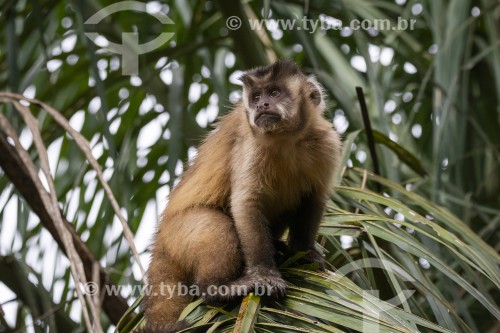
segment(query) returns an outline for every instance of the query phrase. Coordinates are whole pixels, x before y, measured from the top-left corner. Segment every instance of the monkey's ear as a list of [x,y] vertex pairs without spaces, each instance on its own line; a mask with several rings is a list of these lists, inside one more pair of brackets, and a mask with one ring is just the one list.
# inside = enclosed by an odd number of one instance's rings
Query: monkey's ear
[[254,82],[254,81],[251,75],[248,74],[250,73],[243,73],[238,79],[243,83],[244,87],[248,87],[249,88],[253,86]]
[[323,93],[323,89],[321,86],[313,76],[309,76],[307,80],[307,96],[316,107],[321,107],[319,108],[323,109],[325,104],[324,101]]

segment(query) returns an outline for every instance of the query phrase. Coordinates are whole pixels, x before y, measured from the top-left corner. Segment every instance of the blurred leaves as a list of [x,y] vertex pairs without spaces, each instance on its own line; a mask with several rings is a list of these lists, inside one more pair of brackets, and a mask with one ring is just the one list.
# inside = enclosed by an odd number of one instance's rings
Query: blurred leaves
[[[115,1],[30,0],[8,1],[0,3],[0,91],[16,92],[42,101],[58,110],[86,138],[133,234],[144,265],[147,261],[147,247],[169,191],[216,118],[230,109],[230,104],[239,98],[239,71],[284,57],[294,59],[309,73],[318,77],[330,99],[326,115],[344,136],[343,168],[336,178],[341,186],[325,218],[320,240],[335,268],[368,258],[384,259],[394,272],[385,277],[393,293],[412,283],[418,294],[410,300],[411,315],[406,307],[384,322],[383,330],[414,331],[415,325],[423,325],[414,315],[456,332],[486,332],[496,324],[498,291],[498,253],[500,217],[500,44],[500,5],[494,0],[327,1],[323,0],[248,1],[176,0],[146,2],[149,12],[161,11],[176,23],[165,26],[147,14],[128,11],[113,14],[98,25],[84,25],[86,19]],[[129,286],[142,284],[140,270],[133,263],[117,217],[85,156],[79,152],[72,138],[43,111],[33,110],[48,150],[57,196],[65,217],[115,284]],[[61,262],[61,254],[20,194],[0,170],[0,254],[22,262],[43,279],[43,283],[54,304],[64,304],[64,313],[77,312],[67,262]],[[348,332],[361,322],[363,312],[368,311],[352,294],[341,301],[312,293],[319,288],[316,273],[291,268],[287,276],[298,283],[287,299],[271,305],[262,302],[253,325],[257,332],[284,332],[308,330],[323,332]],[[83,33],[96,31],[109,41],[120,43],[123,32],[138,31],[140,44],[155,39],[161,31],[175,33],[174,38],[152,52],[139,56],[139,75],[122,76],[119,55],[89,41]],[[238,309],[208,310],[199,304],[192,308],[191,318],[201,318],[199,332],[226,332],[237,323]],[[364,88],[383,176],[374,176],[366,143],[359,131],[363,128],[355,91],[356,85]],[[331,28],[312,31],[306,20],[347,26],[354,20],[388,19],[396,26],[400,19],[416,20],[415,30],[360,30]],[[12,124],[37,167],[40,163],[29,131],[13,108],[3,104],[0,110]],[[361,269],[348,278],[354,284],[370,290],[378,289],[375,269]],[[17,311],[12,302],[1,307],[16,315],[17,330],[30,322],[26,314],[36,310],[17,297],[24,311]],[[242,29],[229,30],[225,22],[234,14],[242,20]],[[279,19],[294,20],[301,29],[285,29],[277,24]],[[122,296],[134,301],[138,292],[125,291]],[[270,20],[256,29],[254,23],[267,15]],[[383,187],[383,193],[372,192],[376,183]],[[301,297],[307,305],[296,312]],[[55,330],[54,322],[49,319],[42,321]],[[339,317],[326,316],[325,311],[334,311]],[[111,326],[107,318],[103,317],[103,328]]]

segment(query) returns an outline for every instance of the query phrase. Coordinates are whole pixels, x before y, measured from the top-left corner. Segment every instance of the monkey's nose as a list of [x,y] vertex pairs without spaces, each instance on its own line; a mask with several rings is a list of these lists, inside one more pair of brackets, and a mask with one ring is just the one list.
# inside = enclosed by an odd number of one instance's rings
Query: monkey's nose
[[257,109],[258,110],[266,109],[269,108],[270,104],[267,102],[263,103],[258,104]]

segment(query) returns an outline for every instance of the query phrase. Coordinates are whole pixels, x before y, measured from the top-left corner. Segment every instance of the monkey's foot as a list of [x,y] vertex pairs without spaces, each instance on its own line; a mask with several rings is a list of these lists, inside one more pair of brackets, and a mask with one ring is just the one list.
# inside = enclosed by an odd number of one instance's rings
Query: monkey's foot
[[326,262],[322,254],[320,254],[317,250],[313,249],[312,249],[307,252],[305,256],[301,259],[307,263],[311,263],[316,264],[318,265],[320,270],[323,271],[326,269]]
[[247,269],[246,274],[242,279],[246,279],[246,285],[253,290],[256,295],[261,296],[265,296],[284,297],[286,293],[287,286],[286,281],[282,279],[281,275],[277,269],[272,269],[260,267],[253,267]]
[[214,287],[202,288],[203,292],[202,297],[205,303],[213,305],[215,304],[226,303],[234,301],[241,297],[247,296],[248,294],[253,293],[258,296],[263,296],[284,297],[286,293],[287,285],[285,281],[281,277],[279,271],[267,268],[257,267],[247,269],[246,274],[238,279],[227,284]]

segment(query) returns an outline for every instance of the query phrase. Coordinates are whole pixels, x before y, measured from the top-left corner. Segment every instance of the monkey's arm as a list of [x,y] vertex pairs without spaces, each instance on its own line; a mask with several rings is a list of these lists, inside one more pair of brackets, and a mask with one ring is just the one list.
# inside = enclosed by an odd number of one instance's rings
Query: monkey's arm
[[259,206],[257,198],[255,198],[247,191],[237,190],[232,193],[231,207],[237,233],[239,237],[244,258],[247,269],[258,268],[273,270],[277,270],[274,258],[274,248],[268,221]]
[[254,288],[258,285],[265,287],[271,295],[284,296],[287,287],[286,283],[282,278],[275,261],[275,251],[268,220],[259,207],[257,199],[252,197],[250,193],[237,190],[233,193],[231,203],[234,222],[238,234],[245,263],[245,274],[240,280],[241,284],[246,285],[250,288]]
[[314,246],[321,219],[324,211],[325,199],[323,195],[313,192],[304,197],[298,209],[292,214],[290,223],[289,238],[289,243],[290,251],[293,253],[301,251],[309,251],[306,257],[307,261],[318,263],[322,269],[324,266],[324,259],[316,250]]

